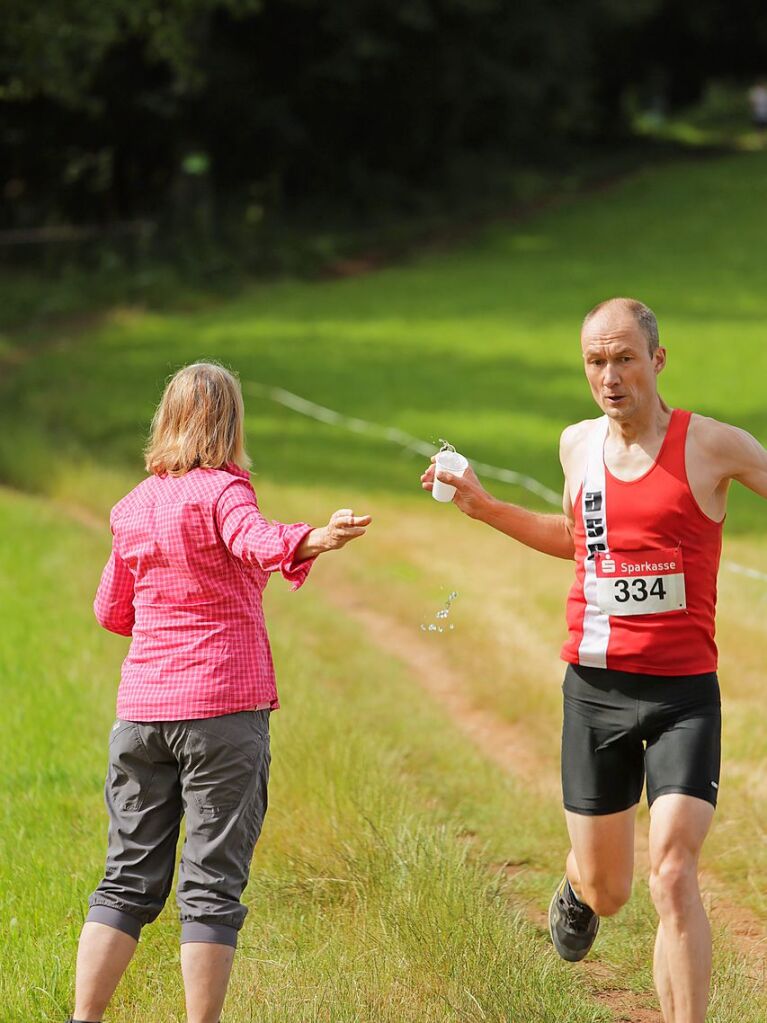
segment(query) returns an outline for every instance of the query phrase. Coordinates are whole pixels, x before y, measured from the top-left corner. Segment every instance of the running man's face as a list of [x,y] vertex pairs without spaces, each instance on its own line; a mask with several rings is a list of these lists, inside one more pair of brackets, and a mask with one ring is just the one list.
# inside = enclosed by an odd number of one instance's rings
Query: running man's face
[[595,401],[603,412],[616,421],[628,421],[657,401],[657,377],[665,365],[665,350],[660,348],[651,356],[648,341],[631,313],[621,310],[606,311],[596,315],[583,329],[581,340],[586,374]]

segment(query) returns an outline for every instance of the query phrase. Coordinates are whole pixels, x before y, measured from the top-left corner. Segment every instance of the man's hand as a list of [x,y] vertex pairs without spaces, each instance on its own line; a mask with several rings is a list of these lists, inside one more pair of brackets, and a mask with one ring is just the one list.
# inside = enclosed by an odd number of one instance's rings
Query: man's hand
[[[442,482],[457,488],[452,501],[468,516],[483,522],[529,547],[547,554],[569,560],[574,557],[574,543],[566,515],[548,515],[535,512],[496,499],[483,488],[470,465],[460,477],[441,469],[437,478]],[[431,465],[421,477],[422,488],[430,492],[433,488],[436,456],[432,456]]]
[[[471,518],[482,518],[484,513],[493,499],[489,493],[482,487],[472,467],[468,466],[461,477],[441,469],[436,477],[442,482],[456,488],[456,492],[453,498],[453,503],[463,512]],[[431,465],[421,477],[422,488],[428,491],[432,490],[436,470],[435,466],[436,456],[432,456]]]

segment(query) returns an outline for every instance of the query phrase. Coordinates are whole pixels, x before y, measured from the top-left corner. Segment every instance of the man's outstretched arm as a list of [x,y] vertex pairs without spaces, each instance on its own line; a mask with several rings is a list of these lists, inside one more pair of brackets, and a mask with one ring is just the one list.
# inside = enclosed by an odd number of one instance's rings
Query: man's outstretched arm
[[[529,511],[523,507],[497,500],[483,488],[473,470],[470,466],[460,478],[441,470],[438,478],[443,482],[455,487],[456,491],[453,501],[464,514],[487,524],[531,548],[552,556],[570,560],[574,558],[574,545],[572,533],[573,519],[566,490],[563,514],[546,514]],[[433,463],[421,477],[423,489],[431,491],[433,483],[435,468]]]

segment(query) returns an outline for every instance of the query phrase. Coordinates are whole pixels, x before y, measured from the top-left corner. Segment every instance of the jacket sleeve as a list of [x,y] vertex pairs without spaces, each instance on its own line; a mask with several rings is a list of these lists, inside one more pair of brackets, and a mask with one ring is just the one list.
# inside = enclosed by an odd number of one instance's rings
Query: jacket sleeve
[[296,565],[294,559],[300,543],[313,527],[306,523],[285,524],[267,520],[261,515],[254,490],[245,479],[233,482],[220,496],[216,506],[216,525],[223,542],[232,555],[248,565],[257,565],[265,572],[279,571],[291,583],[294,590],[303,585],[315,559],[308,559]]
[[100,624],[109,631],[122,635],[131,636],[135,618],[134,599],[134,576],[113,545],[111,556],[103,571],[93,606],[95,615]]

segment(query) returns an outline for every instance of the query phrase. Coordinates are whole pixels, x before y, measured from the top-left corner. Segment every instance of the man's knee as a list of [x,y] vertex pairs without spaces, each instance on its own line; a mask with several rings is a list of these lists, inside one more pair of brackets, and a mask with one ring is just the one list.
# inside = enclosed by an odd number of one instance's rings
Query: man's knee
[[616,878],[605,881],[581,882],[580,900],[587,904],[599,917],[608,917],[616,914],[629,900],[631,893],[631,878]]
[[686,852],[670,852],[651,865],[651,869],[649,882],[651,895],[656,908],[661,916],[682,913],[691,902],[698,897],[697,863],[694,857]]

